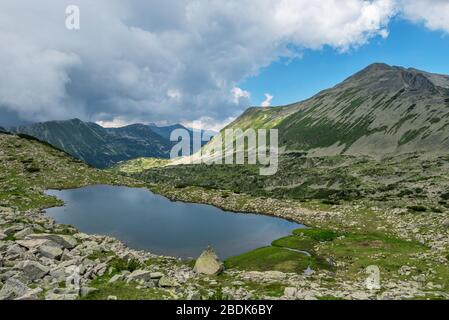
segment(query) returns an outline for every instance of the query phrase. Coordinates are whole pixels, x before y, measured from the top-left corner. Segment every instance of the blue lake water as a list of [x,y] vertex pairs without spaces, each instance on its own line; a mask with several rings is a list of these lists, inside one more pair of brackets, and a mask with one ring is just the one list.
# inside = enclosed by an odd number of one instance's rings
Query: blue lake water
[[65,206],[46,209],[47,214],[60,223],[73,225],[81,231],[87,233],[113,236],[135,249],[143,249],[156,254],[175,256],[183,258],[196,257],[208,246],[212,246],[222,259],[243,253],[256,248],[268,245],[274,240],[290,234],[292,230],[303,227],[302,225],[278,218],[260,215],[227,212],[213,206],[193,203],[174,202],[162,196],[155,194],[144,188],[133,188],[99,185],[69,190],[47,190],[46,194],[54,196],[65,201]]

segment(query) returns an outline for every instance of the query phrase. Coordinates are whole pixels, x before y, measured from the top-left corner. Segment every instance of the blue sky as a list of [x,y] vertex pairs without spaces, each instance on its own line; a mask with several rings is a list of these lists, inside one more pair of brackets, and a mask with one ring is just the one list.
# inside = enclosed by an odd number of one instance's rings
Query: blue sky
[[283,105],[307,99],[321,90],[334,86],[356,72],[375,62],[381,62],[393,65],[415,68],[435,73],[449,74],[449,37],[446,33],[439,31],[431,31],[421,24],[412,23],[401,19],[394,19],[389,25],[389,34],[387,38],[378,37],[371,39],[369,43],[358,48],[342,53],[333,48],[327,47],[321,50],[303,50],[303,57],[290,61],[286,59],[274,62],[270,66],[263,68],[258,75],[247,79],[238,85],[243,89],[251,92],[251,102],[258,105],[265,100],[265,92],[273,95],[272,105]]

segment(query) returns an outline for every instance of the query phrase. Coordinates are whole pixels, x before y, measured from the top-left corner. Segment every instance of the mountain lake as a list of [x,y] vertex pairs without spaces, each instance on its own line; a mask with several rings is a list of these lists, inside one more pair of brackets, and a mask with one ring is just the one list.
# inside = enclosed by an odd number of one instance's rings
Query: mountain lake
[[57,197],[65,202],[64,206],[47,209],[46,213],[59,223],[73,225],[82,232],[86,233],[112,236],[120,240],[133,249],[145,250],[158,255],[174,256],[182,258],[196,258],[210,245],[222,259],[241,254],[257,248],[269,245],[274,240],[291,234],[292,230],[305,227],[299,224],[275,217],[252,214],[228,212],[213,206],[193,203],[175,202],[151,192],[145,188],[134,188],[99,185],[67,190],[47,190],[45,194]]

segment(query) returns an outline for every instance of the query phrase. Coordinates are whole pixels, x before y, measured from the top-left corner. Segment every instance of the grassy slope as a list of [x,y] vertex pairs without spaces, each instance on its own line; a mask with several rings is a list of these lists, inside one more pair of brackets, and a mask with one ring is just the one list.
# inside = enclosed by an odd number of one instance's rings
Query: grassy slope
[[13,135],[0,134],[0,206],[13,207],[24,210],[49,207],[60,204],[58,200],[43,193],[45,189],[58,189],[73,188],[93,184],[136,184],[130,179],[121,177],[111,173],[94,169],[74,159],[63,152],[36,140],[23,138]]
[[449,158],[445,156],[430,158],[423,158],[416,154],[386,159],[380,161],[365,157],[336,156],[330,157],[305,157],[294,155],[282,155],[278,172],[272,176],[260,176],[257,166],[199,165],[187,165],[171,166],[139,171],[137,167],[133,167],[132,176],[154,184],[166,184],[179,188],[190,186],[195,186],[209,189],[224,190],[258,196],[305,201],[316,199],[328,204],[337,204],[342,201],[369,200],[381,202],[388,202],[392,206],[411,206],[424,205],[427,211],[439,212],[448,210],[449,176],[446,171],[449,166]]
[[166,159],[154,158],[140,158],[122,162],[111,168],[112,171],[119,173],[123,173],[130,174],[140,172],[143,170],[154,169],[152,168],[162,167],[169,163],[170,160]]

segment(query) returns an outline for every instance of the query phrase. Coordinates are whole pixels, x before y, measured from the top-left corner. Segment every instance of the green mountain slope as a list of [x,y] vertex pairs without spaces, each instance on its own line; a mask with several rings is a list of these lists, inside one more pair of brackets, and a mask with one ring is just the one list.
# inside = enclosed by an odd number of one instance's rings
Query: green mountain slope
[[94,123],[84,122],[77,119],[63,121],[53,121],[26,126],[11,128],[11,131],[15,133],[24,133],[49,143],[54,146],[93,166],[101,168],[110,166],[120,161],[142,157],[159,157],[163,158],[168,157],[171,147],[171,142],[152,131],[148,126],[138,124],[120,128],[104,128]]
[[373,64],[334,87],[323,91],[308,100],[288,106],[268,108],[250,108],[227,128],[274,128],[279,129],[280,144],[288,151],[300,151],[307,150],[315,154],[324,155],[328,154],[369,155],[376,156],[400,154],[418,151],[437,153],[443,153],[449,146],[449,76],[433,74],[422,71],[389,66],[385,64]]
[[155,124],[152,123],[148,125],[151,129],[153,131],[163,137],[169,140],[170,138],[171,133],[175,130],[178,129],[188,130],[190,132],[192,131],[188,129],[180,124],[178,124],[167,126],[158,126]]
[[28,137],[0,133],[0,207],[13,207],[24,210],[48,207],[60,204],[59,200],[42,193],[46,189],[74,188],[92,184],[130,184],[127,179],[106,171],[94,169],[59,150],[47,144]]

